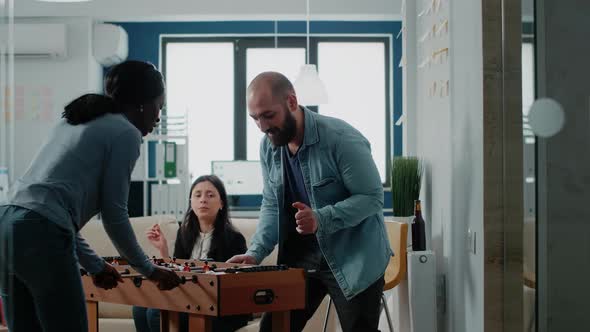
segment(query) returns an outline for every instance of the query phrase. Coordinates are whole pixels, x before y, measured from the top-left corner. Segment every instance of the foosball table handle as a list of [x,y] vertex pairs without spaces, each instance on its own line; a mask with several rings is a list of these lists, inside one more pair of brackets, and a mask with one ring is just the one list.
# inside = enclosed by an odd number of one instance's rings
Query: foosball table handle
[[259,289],[261,290],[256,290],[254,293],[253,299],[255,304],[261,305],[265,305],[270,304],[274,301],[275,297],[274,293],[272,289]]
[[143,278],[139,276],[137,276],[133,278],[133,282],[135,286],[139,288],[140,286],[141,288]]

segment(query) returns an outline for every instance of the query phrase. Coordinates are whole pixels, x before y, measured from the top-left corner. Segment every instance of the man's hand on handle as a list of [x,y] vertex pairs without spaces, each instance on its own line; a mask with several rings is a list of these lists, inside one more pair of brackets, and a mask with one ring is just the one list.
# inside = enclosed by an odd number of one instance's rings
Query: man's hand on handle
[[249,255],[243,254],[241,255],[236,255],[227,260],[227,263],[231,263],[244,264],[256,265],[258,264],[255,259],[255,258]]

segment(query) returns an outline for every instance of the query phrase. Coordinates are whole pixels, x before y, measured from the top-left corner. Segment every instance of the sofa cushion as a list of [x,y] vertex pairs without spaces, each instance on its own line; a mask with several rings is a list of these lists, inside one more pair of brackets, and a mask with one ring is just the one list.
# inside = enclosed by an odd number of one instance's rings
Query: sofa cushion
[[136,332],[136,331],[133,319],[108,318],[100,318],[99,321],[99,331],[104,332]]
[[99,313],[99,317],[106,318],[112,318],[127,319],[132,317],[132,307],[128,305],[111,303],[100,302],[98,306]]
[[[258,219],[248,218],[232,218],[232,223],[236,228],[239,231],[244,235],[248,248],[250,245],[251,239],[255,232],[257,227]],[[261,265],[272,265],[276,264],[277,260],[277,251],[276,246],[272,253],[264,259],[261,263]]]
[[[130,218],[130,222],[137,240],[141,247],[149,257],[155,256],[159,257],[160,255],[157,249],[152,246],[145,234],[147,230],[155,224],[159,224],[165,237],[168,241],[169,252],[173,253],[174,242],[179,225],[173,216],[150,216],[142,217]],[[80,232],[82,236],[95,251],[98,255],[103,257],[108,256],[119,256],[119,254],[113,245],[105,231],[100,220],[94,218],[84,226]]]

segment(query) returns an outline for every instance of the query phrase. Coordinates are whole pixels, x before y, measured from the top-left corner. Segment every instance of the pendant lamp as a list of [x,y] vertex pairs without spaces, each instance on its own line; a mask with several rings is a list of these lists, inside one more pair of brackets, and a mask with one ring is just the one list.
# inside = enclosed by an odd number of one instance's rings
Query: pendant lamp
[[306,60],[306,64],[302,66],[298,75],[294,83],[294,86],[299,104],[307,106],[314,106],[327,103],[328,101],[328,94],[325,86],[319,77],[316,65],[309,63],[309,52],[310,48],[309,45],[310,31],[309,33],[310,21],[310,0],[306,0],[306,33],[307,39]]

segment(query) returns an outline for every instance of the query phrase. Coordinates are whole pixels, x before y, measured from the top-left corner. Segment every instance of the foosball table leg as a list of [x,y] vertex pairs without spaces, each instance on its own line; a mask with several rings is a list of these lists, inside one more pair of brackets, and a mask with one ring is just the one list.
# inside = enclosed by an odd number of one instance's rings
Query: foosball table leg
[[289,332],[290,330],[290,311],[281,311],[277,312],[272,312],[271,317],[272,315],[272,332]]
[[210,317],[202,315],[190,314],[189,317],[189,323],[188,321],[189,328],[188,330],[192,332],[193,331],[204,332],[211,332],[212,330],[212,322]]
[[97,332],[99,331],[98,324],[98,302],[90,301],[86,301],[87,316],[88,324],[88,331],[91,332]]
[[161,310],[161,317],[160,322],[161,328],[161,332],[179,332],[179,328],[180,324],[179,319],[179,313],[170,311]]

